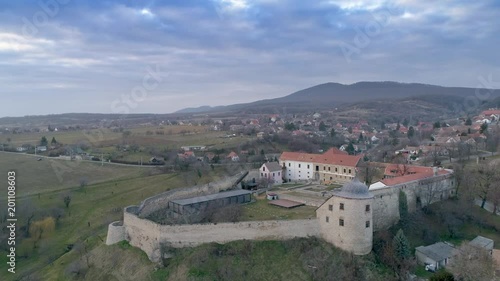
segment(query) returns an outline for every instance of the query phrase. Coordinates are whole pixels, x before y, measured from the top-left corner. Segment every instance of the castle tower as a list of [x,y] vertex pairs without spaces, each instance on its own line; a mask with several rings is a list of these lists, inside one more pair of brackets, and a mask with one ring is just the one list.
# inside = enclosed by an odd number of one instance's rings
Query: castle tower
[[321,206],[317,209],[316,214],[319,221],[320,229],[323,239],[341,249],[351,252],[356,255],[364,255],[371,252],[373,240],[373,195],[369,193],[367,186],[356,179],[346,184]]

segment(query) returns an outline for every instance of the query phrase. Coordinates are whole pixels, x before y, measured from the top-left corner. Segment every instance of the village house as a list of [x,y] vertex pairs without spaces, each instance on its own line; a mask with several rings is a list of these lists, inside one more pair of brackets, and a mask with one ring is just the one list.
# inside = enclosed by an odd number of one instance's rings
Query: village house
[[282,183],[282,168],[278,162],[268,162],[263,164],[259,170],[261,179],[267,179],[272,183]]
[[178,158],[181,160],[187,160],[191,158],[195,158],[196,157],[193,151],[186,151],[183,153],[178,154]]
[[227,155],[226,158],[226,159],[230,160],[234,162],[238,162],[240,159],[237,153],[233,151]]

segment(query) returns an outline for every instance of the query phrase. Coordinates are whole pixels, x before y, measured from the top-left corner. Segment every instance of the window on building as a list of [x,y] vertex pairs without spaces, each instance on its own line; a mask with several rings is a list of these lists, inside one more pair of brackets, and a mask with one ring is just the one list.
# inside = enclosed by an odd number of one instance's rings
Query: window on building
[[368,228],[370,227],[370,221],[366,221],[365,225],[367,229]]
[[316,171],[319,171],[319,165],[316,165]]
[[344,175],[346,173],[346,169],[344,167],[343,171]]
[[326,223],[329,223],[329,217],[327,215],[325,219]]
[[278,172],[278,176],[280,176],[280,172]]
[[349,174],[351,174],[351,169],[349,169]]
[[287,166],[291,167],[291,163],[287,163],[290,164]]
[[334,178],[330,177],[330,181],[331,180]]
[[311,168],[310,167],[310,165],[307,165],[307,169]]
[[261,173],[261,176],[263,176],[263,173]]
[[344,219],[340,218],[339,221],[339,226],[344,226]]
[[335,171],[336,172],[338,172],[338,168],[336,166]]
[[275,175],[275,173],[273,173],[273,178]]
[[331,167],[328,167],[328,171],[331,171]]
[[366,205],[365,207],[365,211],[368,212],[370,212],[370,205]]
[[328,205],[329,211],[333,211],[333,205],[329,205],[329,207]]
[[301,168],[301,164],[298,164],[298,167]]
[[344,203],[340,203],[339,209],[342,210],[344,210]]
[[266,170],[264,165],[263,170],[264,172]]
[[326,170],[326,168],[327,167],[323,166],[323,170]]

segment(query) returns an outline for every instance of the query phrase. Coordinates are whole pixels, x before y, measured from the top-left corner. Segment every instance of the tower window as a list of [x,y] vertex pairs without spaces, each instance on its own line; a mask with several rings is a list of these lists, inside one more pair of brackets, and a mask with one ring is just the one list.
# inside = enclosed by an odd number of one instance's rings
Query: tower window
[[365,210],[366,212],[370,212],[370,205],[366,205]]
[[342,210],[344,210],[344,203],[340,203],[339,209]]
[[329,211],[333,211],[333,205],[329,205],[328,209],[329,207]]
[[367,229],[368,228],[370,227],[370,221],[366,221],[365,225]]
[[329,217],[327,215],[325,219],[326,223],[329,223]]
[[342,219],[339,219],[339,226],[344,226],[344,219],[340,218]]

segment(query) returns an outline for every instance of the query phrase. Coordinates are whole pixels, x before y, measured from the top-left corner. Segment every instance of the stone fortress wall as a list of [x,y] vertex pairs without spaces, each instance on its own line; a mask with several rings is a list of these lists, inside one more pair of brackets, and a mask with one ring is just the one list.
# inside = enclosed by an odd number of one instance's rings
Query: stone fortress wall
[[315,219],[305,220],[259,221],[255,221],[231,223],[174,225],[161,225],[151,221],[139,218],[132,212],[126,212],[124,216],[124,225],[126,226],[125,235],[130,244],[141,249],[148,255],[149,259],[156,262],[161,260],[161,250],[162,244],[167,246],[176,248],[196,246],[205,243],[209,243],[213,242],[222,243],[239,240],[282,240],[297,237],[319,236],[319,225]]
[[400,190],[404,192],[406,196],[408,205],[408,211],[413,212],[417,209],[424,207],[429,204],[447,199],[454,196],[455,188],[455,183],[453,174],[447,175],[439,175],[427,180],[417,180],[370,191],[374,196],[373,211],[373,227],[375,231],[386,229],[397,223],[400,219],[399,206],[399,196]]
[[[124,222],[114,222],[109,225],[106,244],[110,245],[126,239],[130,244],[143,250],[153,262],[161,260],[160,251],[162,245],[167,245],[171,247],[187,247],[212,242],[224,243],[231,241],[248,239],[255,240],[277,240],[311,236],[322,237],[331,236],[331,229],[320,228],[321,212],[317,212],[317,219],[304,220],[258,221],[231,223],[180,225],[161,225],[143,218],[149,214],[161,208],[165,208],[170,200],[179,199],[222,191],[232,187],[241,180],[243,173],[219,182],[199,187],[178,189],[163,193],[144,200],[140,206],[129,206],[124,209]],[[438,175],[424,181],[419,180],[377,189],[369,192],[374,195],[372,200],[373,224],[373,231],[386,229],[398,222],[400,217],[399,210],[399,194],[401,189],[407,197],[409,211],[411,212],[428,204],[449,198],[454,193],[454,181],[452,175]],[[354,213],[352,217],[357,217]]]

